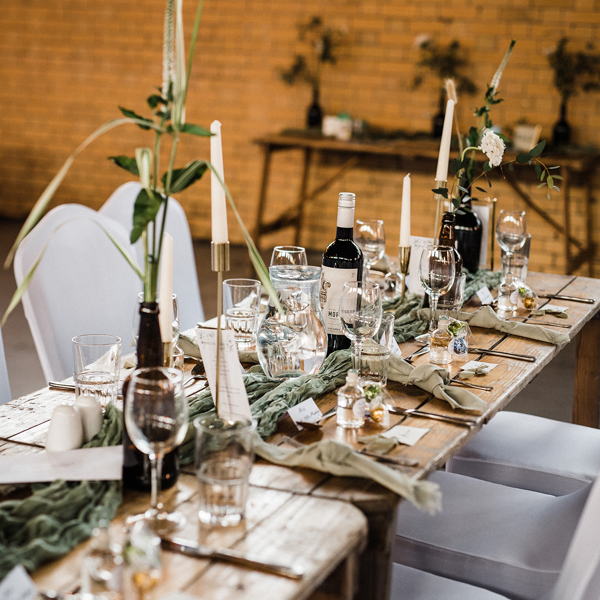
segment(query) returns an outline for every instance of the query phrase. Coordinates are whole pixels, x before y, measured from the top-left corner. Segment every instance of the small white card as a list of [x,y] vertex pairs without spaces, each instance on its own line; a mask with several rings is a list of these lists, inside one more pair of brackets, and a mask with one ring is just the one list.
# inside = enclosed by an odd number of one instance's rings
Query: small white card
[[560,306],[551,304],[547,304],[540,308],[542,309],[540,310],[544,310],[548,312],[567,312],[569,307]]
[[[233,330],[221,330],[221,342],[219,404],[219,417],[228,420],[236,420],[241,418],[252,419],[250,407],[242,375],[234,334]],[[210,388],[213,393],[216,388],[217,372],[216,356],[217,352],[217,331],[210,329],[196,329],[197,340],[203,359]]]
[[497,366],[497,364],[489,363],[478,361],[471,361],[461,366],[461,370],[475,370],[485,368],[490,371]]
[[322,413],[317,406],[313,398],[309,398],[288,410],[288,413],[296,425],[299,422],[314,423],[318,422],[322,417]]
[[0,597],[3,600],[35,600],[38,596],[38,592],[36,587],[29,575],[23,566],[19,564],[12,568],[11,570],[0,583]]
[[389,438],[396,438],[399,443],[411,446],[415,445],[424,435],[431,430],[427,428],[414,427],[402,425],[398,425],[383,433],[382,435]]
[[479,290],[476,293],[482,305],[486,305],[494,303],[494,298],[491,293],[488,287],[484,286]]
[[408,290],[411,293],[424,296],[424,291],[421,285],[419,277],[419,264],[421,255],[423,248],[433,244],[434,240],[431,238],[416,236],[410,236],[411,254],[409,265]]

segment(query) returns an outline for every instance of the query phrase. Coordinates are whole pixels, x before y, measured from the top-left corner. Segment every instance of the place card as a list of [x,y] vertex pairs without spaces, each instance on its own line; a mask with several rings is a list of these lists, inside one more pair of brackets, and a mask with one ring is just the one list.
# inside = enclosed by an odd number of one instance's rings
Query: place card
[[[250,407],[242,375],[242,371],[233,330],[221,330],[221,346],[219,404],[219,416],[225,420],[252,419]],[[210,389],[214,392],[216,388],[217,372],[216,358],[217,350],[217,331],[210,329],[196,329],[196,336],[204,364]]]
[[317,423],[322,418],[323,414],[317,406],[313,398],[309,398],[291,408],[287,412],[298,428],[302,426],[297,424],[298,422],[313,423]]
[[487,286],[483,286],[481,289],[476,292],[476,296],[477,295],[482,305],[488,305],[494,303],[494,298],[491,293]]
[[67,481],[96,480],[121,480],[122,476],[123,452],[123,445],[80,449],[59,452],[44,452],[4,456],[0,456],[0,484],[34,483],[39,482],[51,482],[57,479],[62,479]]
[[434,239],[432,238],[416,236],[410,236],[411,252],[409,266],[408,289],[409,292],[423,297],[425,293],[421,285],[419,277],[419,264],[422,251],[427,246],[434,244]]
[[461,366],[461,370],[475,371],[479,369],[486,369],[490,371],[499,365],[492,363],[488,363],[480,361],[471,361]]
[[38,596],[38,591],[33,581],[23,566],[20,564],[12,568],[11,570],[0,583],[0,597],[3,600],[35,600]]
[[540,308],[542,310],[553,313],[567,312],[569,307],[560,306],[551,304],[547,304]]
[[395,338],[392,338],[392,345],[391,354],[393,354],[401,358],[402,357],[402,353],[400,348],[399,347],[398,343]]
[[383,433],[382,435],[389,438],[395,438],[399,443],[410,446],[415,445],[424,435],[431,430],[427,428],[422,428],[402,425],[398,425]]

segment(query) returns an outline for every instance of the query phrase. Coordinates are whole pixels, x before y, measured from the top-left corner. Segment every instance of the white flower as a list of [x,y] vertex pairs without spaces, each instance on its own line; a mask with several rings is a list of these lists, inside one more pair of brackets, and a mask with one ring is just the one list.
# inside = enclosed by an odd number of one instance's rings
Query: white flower
[[505,148],[505,143],[499,136],[490,129],[485,129],[481,141],[479,148],[487,157],[491,167],[496,167],[501,164]]

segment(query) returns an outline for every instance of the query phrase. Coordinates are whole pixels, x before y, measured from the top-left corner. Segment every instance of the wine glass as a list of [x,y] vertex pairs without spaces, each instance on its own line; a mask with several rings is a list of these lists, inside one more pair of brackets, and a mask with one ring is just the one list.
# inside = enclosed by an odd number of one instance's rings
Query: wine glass
[[165,535],[183,527],[186,518],[179,512],[166,512],[160,500],[160,486],[163,457],[182,443],[187,431],[188,406],[182,385],[183,373],[177,369],[158,367],[136,369],[132,374],[124,404],[125,426],[132,442],[141,452],[149,456],[151,467],[151,507],[143,514],[129,517],[128,522],[146,521],[158,535]]
[[430,297],[430,315],[429,332],[433,332],[437,327],[437,306],[439,297],[449,291],[453,284],[455,276],[455,263],[454,248],[446,246],[435,246],[431,245],[424,248],[421,255],[419,265],[419,277],[422,285],[425,291]]
[[385,252],[385,237],[384,222],[381,220],[356,220],[355,242],[359,246],[363,253],[364,259],[364,267],[363,280],[367,280],[370,268],[378,262],[383,256]]
[[354,368],[358,368],[361,363],[362,345],[363,340],[372,336],[380,327],[382,315],[382,309],[380,289],[377,283],[362,281],[352,281],[344,283],[340,301],[340,317],[345,336],[352,340],[354,347],[353,358]]
[[506,252],[507,268],[507,272],[511,272],[511,264],[513,253],[522,248],[527,240],[526,229],[526,224],[525,211],[511,211],[501,210],[496,225],[496,238],[500,246]]
[[[174,346],[176,346],[180,332],[180,325],[178,303],[176,294],[173,294],[173,323],[172,321],[173,334],[172,341]],[[139,325],[140,321],[139,310],[139,305],[143,302],[144,294],[145,293],[141,292],[138,295],[138,304],[135,308],[132,323],[132,329],[134,344],[136,347],[139,335]],[[157,292],[157,303],[161,293]]]
[[296,265],[305,266],[308,264],[307,260],[307,256],[305,248],[298,246],[276,246],[273,250],[270,265],[270,267],[284,265]]

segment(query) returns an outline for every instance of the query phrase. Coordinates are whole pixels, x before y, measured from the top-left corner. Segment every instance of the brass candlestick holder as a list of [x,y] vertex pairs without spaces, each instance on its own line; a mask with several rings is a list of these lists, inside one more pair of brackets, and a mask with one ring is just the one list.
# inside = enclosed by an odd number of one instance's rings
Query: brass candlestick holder
[[[437,238],[439,229],[439,223],[441,211],[441,204],[446,198],[438,193],[434,193],[434,199],[437,203],[436,212],[433,235],[434,243]],[[443,188],[447,189],[447,181],[435,180],[435,189],[439,189]]]
[[401,276],[401,302],[404,302],[406,290],[406,277],[409,272],[409,268],[411,253],[411,247],[409,246],[407,247],[399,246],[399,269]]
[[230,242],[218,243],[211,242],[211,268],[213,272],[217,272],[218,277],[217,298],[217,339],[216,372],[216,381],[214,393],[214,400],[217,416],[219,416],[219,406],[221,349],[221,331],[223,307],[223,273],[230,270]]

